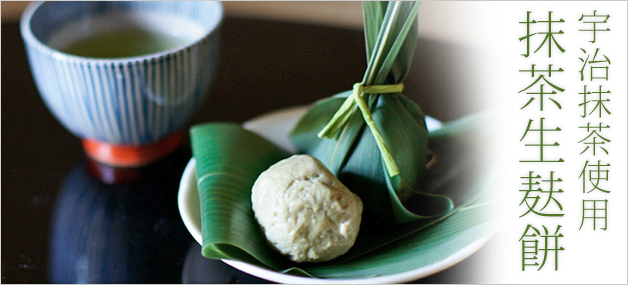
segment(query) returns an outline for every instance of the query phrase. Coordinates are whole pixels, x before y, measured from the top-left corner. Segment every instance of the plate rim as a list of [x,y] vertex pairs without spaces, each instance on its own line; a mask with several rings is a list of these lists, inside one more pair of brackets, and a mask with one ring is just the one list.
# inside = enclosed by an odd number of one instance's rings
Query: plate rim
[[[368,284],[393,283],[402,283],[420,279],[444,270],[460,262],[468,257],[484,246],[490,238],[490,235],[477,240],[451,255],[434,263],[405,272],[388,275],[365,278],[338,279],[330,278],[314,278],[297,276],[273,271],[262,267],[238,261],[222,259],[223,262],[241,271],[265,280],[282,283],[303,284],[353,284],[357,283]],[[186,166],[181,179],[179,187],[178,200],[178,206],[180,214],[185,226],[196,242],[202,246],[202,235],[200,226],[194,221],[198,219],[190,214],[188,202],[192,193],[192,189],[197,190],[196,181],[196,161],[193,156]],[[298,109],[293,107],[272,112],[252,119],[246,122],[249,126],[253,126],[252,122],[267,120],[274,116],[280,116]]]

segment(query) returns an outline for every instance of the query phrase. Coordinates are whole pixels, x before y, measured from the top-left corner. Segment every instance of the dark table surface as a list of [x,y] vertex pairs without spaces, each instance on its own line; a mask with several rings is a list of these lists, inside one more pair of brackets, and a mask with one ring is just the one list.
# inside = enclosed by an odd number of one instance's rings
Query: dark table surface
[[[2,283],[261,283],[265,281],[238,271],[219,261],[205,259],[200,254],[200,246],[194,242],[184,226],[177,209],[177,195],[179,179],[190,156],[189,141],[170,156],[152,165],[138,169],[122,170],[96,164],[85,157],[79,140],[62,127],[45,107],[33,83],[17,23],[2,23],[2,181]],[[306,104],[348,89],[362,77],[366,64],[362,31],[282,22],[235,18],[227,18],[224,23],[220,66],[210,97],[191,122],[222,121],[242,122],[255,116],[277,109]],[[412,70],[406,82],[406,94],[420,105],[425,112],[443,121],[454,119],[475,111],[471,107],[473,74],[464,74],[459,67],[472,56],[466,49],[420,38]],[[417,281],[421,283],[447,283],[470,282],[468,268],[480,257],[476,255],[442,272]]]

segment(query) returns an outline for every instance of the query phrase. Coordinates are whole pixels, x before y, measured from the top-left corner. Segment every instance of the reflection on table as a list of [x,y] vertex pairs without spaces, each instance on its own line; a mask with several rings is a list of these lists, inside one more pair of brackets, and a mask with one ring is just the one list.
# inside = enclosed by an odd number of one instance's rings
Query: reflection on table
[[[50,235],[49,278],[52,283],[180,283],[182,262],[191,237],[181,222],[176,203],[179,179],[189,157],[188,150],[179,150],[168,158],[148,167],[137,169],[115,169],[87,161],[80,162],[67,174],[54,207]],[[96,176],[107,177],[106,184]]]

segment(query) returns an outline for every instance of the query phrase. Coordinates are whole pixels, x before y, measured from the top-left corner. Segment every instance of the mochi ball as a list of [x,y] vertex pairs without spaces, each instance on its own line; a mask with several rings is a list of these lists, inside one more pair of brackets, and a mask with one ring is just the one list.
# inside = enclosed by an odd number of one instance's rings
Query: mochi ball
[[360,227],[363,205],[359,197],[348,189],[317,159],[308,155],[294,155],[275,164],[261,174],[256,181],[252,189],[252,205],[256,218],[262,229],[270,245],[279,252],[296,262],[321,262],[333,259],[347,252],[354,244]]

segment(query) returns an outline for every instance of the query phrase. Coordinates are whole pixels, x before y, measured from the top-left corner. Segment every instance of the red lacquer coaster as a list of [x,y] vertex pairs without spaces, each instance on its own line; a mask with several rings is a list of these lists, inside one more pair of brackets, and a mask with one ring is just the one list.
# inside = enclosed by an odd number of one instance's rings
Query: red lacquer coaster
[[166,156],[174,151],[180,145],[183,140],[184,135],[184,131],[179,131],[157,142],[150,144],[137,146],[135,145],[119,145],[102,142],[90,139],[83,139],[82,144],[85,151],[92,159],[105,164],[118,167],[137,167],[146,165]]

